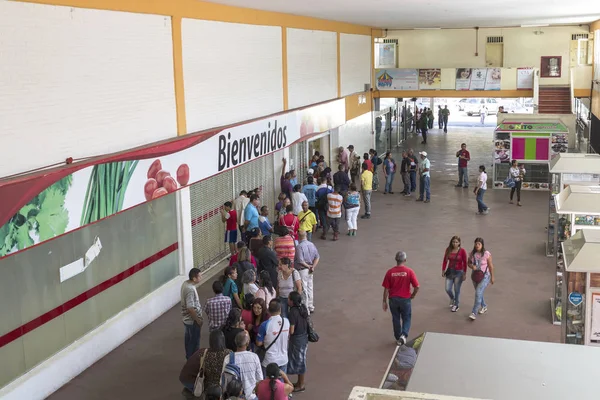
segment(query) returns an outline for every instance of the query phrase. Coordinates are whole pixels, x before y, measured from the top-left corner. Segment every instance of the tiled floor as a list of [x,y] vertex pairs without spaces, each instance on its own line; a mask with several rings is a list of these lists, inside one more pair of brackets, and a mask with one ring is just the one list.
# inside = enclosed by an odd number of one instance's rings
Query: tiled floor
[[[359,221],[358,237],[342,236],[339,242],[317,240],[322,259],[315,276],[316,302],[315,326],[321,337],[321,342],[309,346],[308,357],[307,392],[293,396],[298,399],[345,400],[354,385],[375,386],[379,384],[394,348],[390,314],[381,310],[381,281],[386,270],[394,264],[393,257],[397,250],[408,252],[408,265],[415,269],[422,288],[413,303],[413,320],[411,336],[427,331],[542,341],[559,341],[559,328],[551,325],[549,300],[553,289],[553,262],[544,256],[544,228],[547,216],[547,192],[524,192],[523,207],[508,204],[508,191],[489,189],[484,199],[492,209],[488,216],[477,216],[475,199],[472,191],[454,187],[457,179],[455,153],[462,142],[466,142],[471,153],[471,182],[479,164],[490,166],[492,129],[452,128],[447,135],[431,131],[428,145],[419,145],[414,138],[407,143],[417,150],[426,148],[432,162],[432,202],[426,205],[400,195],[400,179],[393,195],[373,194],[373,218]],[[52,400],[107,399],[179,399],[181,390],[178,375],[183,362],[183,334],[178,307],[174,308],[53,395]],[[456,314],[450,313],[441,275],[441,259],[450,237],[459,234],[466,248],[470,248],[475,237],[482,236],[494,258],[497,282],[485,292],[490,312],[471,323],[467,318],[473,301],[473,288],[469,282],[463,285],[461,309]],[[199,293],[203,300],[209,295],[209,285],[204,285]],[[207,335],[204,331],[202,343],[206,343]]]

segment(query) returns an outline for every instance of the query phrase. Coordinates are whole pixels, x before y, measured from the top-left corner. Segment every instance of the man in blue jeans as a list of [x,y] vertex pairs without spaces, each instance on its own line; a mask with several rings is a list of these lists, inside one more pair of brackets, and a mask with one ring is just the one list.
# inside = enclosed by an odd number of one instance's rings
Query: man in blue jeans
[[420,197],[415,201],[424,201],[424,203],[430,203],[430,160],[426,157],[428,156],[427,152],[423,151],[419,153],[421,160],[419,164],[420,189]]
[[416,176],[419,162],[416,155],[414,153],[413,149],[409,149],[407,157],[408,157],[409,163],[410,169],[409,167],[410,187],[410,192],[412,193],[416,192]]
[[181,308],[182,320],[185,328],[184,343],[186,359],[188,359],[199,349],[201,328],[203,323],[202,310],[196,287],[201,281],[201,271],[197,268],[192,268],[189,272],[188,276],[189,280],[185,281],[182,285],[180,294],[181,298],[180,302]]
[[[419,288],[419,284],[416,276],[413,270],[405,265],[407,257],[405,252],[400,251],[395,255],[396,266],[388,270],[384,278],[382,285],[384,287],[383,296],[383,312],[387,311],[388,303],[392,317],[394,336],[398,345],[401,346],[405,344],[409,333],[411,322],[411,301],[417,295]],[[411,285],[413,289],[411,294]]]

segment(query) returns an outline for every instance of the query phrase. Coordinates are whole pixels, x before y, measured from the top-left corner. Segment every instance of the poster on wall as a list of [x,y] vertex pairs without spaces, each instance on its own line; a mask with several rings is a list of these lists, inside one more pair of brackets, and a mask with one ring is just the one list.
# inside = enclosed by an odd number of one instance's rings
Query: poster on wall
[[490,68],[487,69],[485,85],[485,90],[501,90],[501,68]]
[[289,146],[303,137],[337,128],[345,123],[345,100],[341,99],[316,106],[210,132],[184,136],[175,140],[85,162],[37,175],[26,181],[8,182],[0,186],[0,196],[3,200],[0,206],[0,257],[22,250],[124,210],[173,192],[183,187]]
[[534,68],[517,68],[517,90],[529,90],[533,89],[534,81]]
[[376,72],[377,90],[419,90],[419,74],[417,69],[377,69]]
[[550,151],[551,158],[554,158],[557,154],[562,153],[566,153],[568,149],[568,133],[553,133],[551,138],[552,142],[551,147],[551,153]]
[[469,90],[470,88],[471,74],[472,70],[469,68],[458,68],[456,70],[455,89],[458,90]]
[[419,90],[437,90],[441,89],[441,69],[419,69]]
[[396,43],[377,43],[377,64],[376,68],[396,68]]
[[510,140],[495,140],[494,163],[510,163],[511,159]]
[[456,71],[455,90],[501,90],[501,68],[458,68]]
[[485,90],[485,86],[487,77],[487,69],[483,68],[475,68],[471,70],[471,77],[470,81],[469,90]]

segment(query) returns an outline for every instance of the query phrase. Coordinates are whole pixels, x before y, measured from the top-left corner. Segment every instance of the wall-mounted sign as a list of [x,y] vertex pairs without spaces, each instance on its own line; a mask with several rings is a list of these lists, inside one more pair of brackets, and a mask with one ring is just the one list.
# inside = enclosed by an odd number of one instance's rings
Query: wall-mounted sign
[[[0,257],[7,255],[63,234],[116,213],[175,191],[183,187],[286,147],[308,135],[327,131],[345,124],[345,100],[341,99],[315,106],[277,115],[240,125],[194,135],[186,135],[171,141],[155,144],[131,151],[103,157],[9,182],[0,186]],[[77,272],[86,265],[83,259],[64,270],[63,278]]]
[[419,69],[419,90],[436,90],[441,89],[441,69]]
[[534,83],[534,68],[517,68],[517,90],[529,90],[533,89]]
[[570,292],[568,296],[569,301],[572,305],[576,307],[583,303],[583,296],[581,293],[577,292]]
[[501,68],[458,68],[456,71],[455,90],[501,90]]
[[378,69],[376,72],[376,82],[378,90],[419,90],[419,74],[417,69]]

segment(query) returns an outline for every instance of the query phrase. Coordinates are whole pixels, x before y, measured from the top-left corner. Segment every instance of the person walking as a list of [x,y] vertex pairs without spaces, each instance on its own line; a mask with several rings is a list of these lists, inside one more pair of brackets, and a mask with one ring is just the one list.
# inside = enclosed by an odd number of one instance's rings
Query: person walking
[[456,187],[461,187],[468,188],[469,184],[468,177],[468,163],[470,160],[470,154],[467,148],[466,142],[461,144],[461,150],[457,151],[456,156],[458,159],[458,171],[459,175],[458,182]]
[[403,185],[403,189],[402,194],[407,197],[411,195],[410,174],[409,176],[410,166],[410,161],[408,157],[407,151],[403,151],[402,154],[401,170],[400,172],[402,177]]
[[223,284],[219,281],[213,281],[212,288],[215,296],[207,300],[204,308],[208,319],[209,332],[220,329],[224,326],[232,306],[230,298],[223,295]]
[[447,128],[450,111],[447,107],[447,105],[445,105],[443,111],[442,109],[442,113],[443,125],[444,133],[447,133]]
[[[283,372],[287,372],[289,335],[290,324],[288,318],[282,315],[282,303],[278,300],[272,300],[269,304],[268,311],[270,315],[269,319],[260,325],[256,343],[258,347],[265,347],[266,351],[264,358],[262,362],[262,367],[265,368],[271,363],[276,363]],[[284,300],[287,309],[287,295]],[[263,368],[263,374],[267,373]]]
[[469,318],[474,321],[477,317],[477,313],[484,314],[489,310],[484,299],[484,292],[489,284],[494,285],[494,267],[492,261],[492,256],[490,252],[485,249],[484,239],[479,237],[474,240],[474,246],[468,261],[468,267],[473,270],[471,275],[475,292],[475,299],[473,308]]
[[280,310],[282,316],[287,317],[288,313],[287,298],[291,292],[295,290],[301,293],[303,292],[302,281],[300,273],[294,268],[293,261],[286,257],[280,259],[279,266],[278,284],[277,293],[279,302],[281,303]]
[[512,160],[510,169],[509,170],[509,177],[512,178],[515,184],[511,189],[510,194],[510,204],[514,204],[513,201],[513,197],[516,190],[517,196],[517,206],[522,206],[521,201],[521,189],[523,180],[525,176],[526,172],[525,168],[523,164],[519,165],[518,164],[517,160]]
[[423,151],[419,153],[421,159],[421,163],[420,161],[419,166],[420,186],[419,184],[420,196],[416,201],[422,201],[425,203],[430,203],[430,160],[426,157],[428,156],[427,152]]
[[424,111],[421,116],[421,120],[419,121],[420,125],[421,132],[423,140],[422,140],[421,144],[427,144],[428,121],[427,111]]
[[189,279],[182,284],[180,292],[180,300],[182,320],[185,328],[184,344],[186,359],[188,359],[199,349],[201,329],[203,324],[202,311],[198,294],[195,286],[201,282],[201,271],[197,268],[192,268],[187,275]]
[[320,258],[319,252],[314,244],[306,239],[306,232],[300,230],[299,235],[299,243],[296,248],[295,267],[298,271],[302,280],[303,292],[306,306],[311,313],[315,311],[314,302],[314,272],[319,262]]
[[287,375],[298,375],[297,381],[294,385],[294,392],[305,392],[305,381],[308,340],[308,323],[309,313],[304,303],[301,295],[298,292],[292,291],[288,298],[290,328],[289,333],[290,340],[288,350],[288,358]]
[[382,169],[386,180],[384,194],[394,194],[392,190],[392,186],[397,167],[396,163],[392,156],[391,152],[386,152],[385,158],[384,160]]
[[343,197],[335,187],[333,193],[329,193],[327,196],[328,203],[327,216],[327,223],[324,228],[323,233],[322,239],[327,240],[327,232],[330,225],[333,231],[333,236],[332,240],[336,242],[339,238],[339,221],[340,221],[342,212],[341,211],[343,201]]
[[[243,389],[244,398],[247,400],[255,400],[256,396],[254,390],[258,382],[263,381],[263,376],[262,367],[258,355],[248,350],[250,343],[250,335],[246,330],[237,334],[235,338],[236,351],[235,354],[235,363],[240,369],[240,376]],[[228,394],[231,394],[229,387],[227,389]]]
[[483,125],[485,124],[485,120],[488,111],[486,106],[485,105],[483,103],[479,111],[480,113],[480,121],[481,125]]
[[439,106],[438,104],[438,127],[440,130],[443,129],[443,111],[440,104]]
[[419,162],[417,157],[414,153],[414,151],[412,148],[408,150],[407,157],[410,163],[409,173],[410,181],[410,193],[415,193],[417,185],[417,174],[418,166]]
[[477,186],[474,191],[476,198],[478,206],[478,215],[485,215],[489,213],[489,207],[487,207],[483,201],[483,197],[487,189],[487,177],[486,170],[484,165],[479,165],[479,175],[478,179]]
[[369,169],[368,165],[365,161],[362,165],[363,171],[361,175],[361,189],[364,203],[364,207],[365,212],[361,219],[367,219],[371,218],[371,198],[373,186],[373,173]]
[[445,289],[450,299],[450,307],[452,312],[455,312],[459,310],[459,300],[462,283],[466,280],[467,264],[468,255],[465,249],[461,247],[461,240],[459,236],[453,236],[444,254],[444,258],[442,264],[442,275],[445,279]]
[[[419,284],[416,275],[412,269],[406,266],[407,254],[400,250],[395,256],[396,266],[388,270],[385,276],[382,284],[383,288],[383,299],[382,308],[385,313],[387,310],[389,301],[389,307],[392,317],[394,336],[398,345],[401,346],[405,344],[408,337],[411,323],[411,300],[415,298],[419,290]],[[411,285],[413,289],[411,294]]]
[[350,183],[350,189],[345,200],[346,217],[348,228],[348,236],[356,236],[357,230],[357,220],[360,208],[360,195],[357,189],[356,184]]
[[434,120],[434,116],[433,111],[431,108],[428,108],[427,111],[428,124],[428,128],[429,130],[433,129]]

